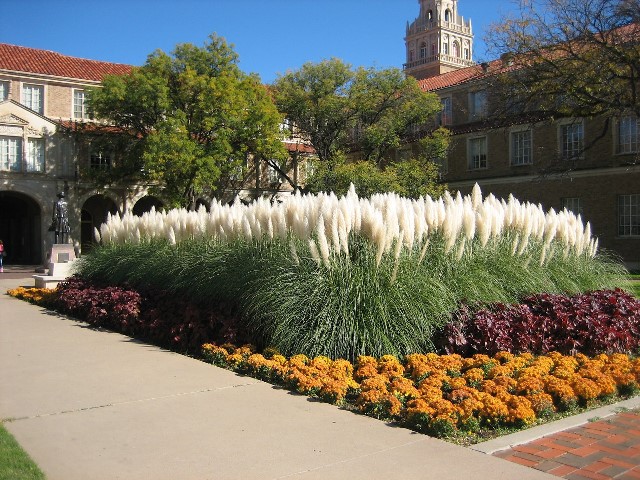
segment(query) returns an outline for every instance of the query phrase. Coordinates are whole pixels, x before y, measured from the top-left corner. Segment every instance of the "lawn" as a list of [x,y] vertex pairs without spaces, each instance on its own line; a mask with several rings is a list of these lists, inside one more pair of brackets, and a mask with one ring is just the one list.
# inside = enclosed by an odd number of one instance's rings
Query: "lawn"
[[20,446],[13,437],[6,429],[4,425],[0,424],[0,479],[23,480],[30,480],[45,479],[44,474]]

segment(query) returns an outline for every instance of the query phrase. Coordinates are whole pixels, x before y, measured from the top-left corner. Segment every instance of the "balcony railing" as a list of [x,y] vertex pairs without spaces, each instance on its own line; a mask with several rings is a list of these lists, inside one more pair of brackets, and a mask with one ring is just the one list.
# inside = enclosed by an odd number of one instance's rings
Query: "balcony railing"
[[463,24],[459,24],[450,22],[441,21],[439,25],[437,21],[423,21],[417,20],[407,27],[407,35],[410,35],[426,31],[436,27],[440,27],[447,30],[466,35],[472,35],[472,31],[471,27]]
[[437,62],[441,62],[451,64],[462,67],[469,67],[475,65],[475,62],[461,58],[450,55],[444,54],[435,55],[426,57],[410,62],[403,64],[403,69],[411,69],[420,66]]

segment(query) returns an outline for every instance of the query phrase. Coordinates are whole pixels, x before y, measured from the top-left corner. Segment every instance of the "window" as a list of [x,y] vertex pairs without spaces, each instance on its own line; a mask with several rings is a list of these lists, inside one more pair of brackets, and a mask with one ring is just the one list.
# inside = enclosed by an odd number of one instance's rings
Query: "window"
[[485,90],[479,90],[481,91],[471,92],[469,100],[470,108],[471,120],[480,119],[486,117],[487,109],[487,95]]
[[531,130],[524,130],[511,133],[511,165],[527,165],[532,163],[532,143],[531,139],[532,137]]
[[111,167],[111,155],[108,153],[100,151],[92,152],[90,156],[90,161],[89,166],[91,170],[109,170]]
[[581,123],[574,123],[561,125],[561,132],[560,136],[561,146],[561,156],[563,160],[574,160],[578,158],[582,155],[583,147],[584,133],[583,124]]
[[18,137],[0,137],[0,171],[21,171],[22,147],[22,139]]
[[460,55],[460,48],[458,42],[454,41],[452,45],[452,55],[455,57],[459,57]]
[[466,45],[463,51],[463,56],[465,60],[470,60],[470,51],[468,47]]
[[582,209],[582,202],[580,197],[567,197],[562,199],[562,208],[567,210],[575,214],[575,215],[582,214],[583,210]]
[[487,141],[486,137],[477,137],[469,140],[469,170],[487,168]]
[[45,140],[41,138],[29,138],[27,144],[26,167],[26,172],[44,172],[45,156]]
[[450,22],[451,20],[451,11],[448,9],[446,9],[445,12],[445,22]]
[[426,43],[422,43],[420,46],[420,58],[422,59],[426,58],[427,54],[427,47]]
[[8,99],[10,86],[8,81],[0,81],[0,101],[3,101]]
[[618,198],[618,236],[640,236],[640,194],[632,194],[630,195],[620,195]]
[[639,125],[638,118],[634,116],[626,116],[619,119],[618,130],[617,149],[617,153],[633,153],[638,152],[638,135]]
[[448,55],[449,51],[449,47],[445,40],[442,45],[442,53],[446,55]]
[[440,114],[440,125],[450,125],[452,122],[452,104],[451,97],[441,97],[442,110]]
[[271,184],[278,183],[280,183],[280,175],[278,171],[270,164],[276,164],[280,169],[281,167],[278,161],[274,159],[272,159],[268,164],[267,174],[268,178],[268,182]]
[[291,138],[294,136],[293,133],[294,132],[293,123],[289,118],[284,118],[282,122],[279,127],[280,131],[283,135],[284,138]]
[[73,115],[75,119],[86,119],[90,118],[87,108],[86,99],[86,95],[84,90],[74,90],[73,95]]
[[28,108],[38,113],[43,114],[44,112],[44,87],[41,85],[34,85],[24,84],[22,90],[22,104]]

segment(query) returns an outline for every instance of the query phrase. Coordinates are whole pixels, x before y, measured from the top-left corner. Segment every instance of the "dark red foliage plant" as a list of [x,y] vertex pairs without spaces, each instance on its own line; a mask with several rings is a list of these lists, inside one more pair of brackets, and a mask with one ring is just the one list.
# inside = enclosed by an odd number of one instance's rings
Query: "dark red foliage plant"
[[558,294],[537,294],[526,297],[520,304],[510,305],[498,303],[476,308],[466,305],[453,314],[452,319],[439,334],[436,343],[444,353],[457,353],[467,356],[477,353],[492,355],[502,350],[514,353],[529,352],[538,354],[556,351],[565,354],[583,353],[587,355],[617,352],[636,353],[640,346],[640,301],[621,289],[597,291],[569,296]]
[[130,336],[148,341],[154,344],[182,352],[199,352],[202,344],[209,342],[225,343],[230,342],[244,343],[244,336],[239,325],[238,319],[232,307],[221,305],[199,305],[183,298],[174,296],[162,291],[146,292],[138,292],[130,288],[118,286],[100,286],[76,277],[72,277],[58,286],[58,296],[55,306],[57,310],[85,321],[95,326],[117,331]]

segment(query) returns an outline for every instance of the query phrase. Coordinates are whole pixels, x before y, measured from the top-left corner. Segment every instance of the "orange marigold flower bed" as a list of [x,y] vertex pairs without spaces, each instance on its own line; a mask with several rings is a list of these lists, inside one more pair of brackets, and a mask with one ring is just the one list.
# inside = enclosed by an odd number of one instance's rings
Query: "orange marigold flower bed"
[[294,355],[288,359],[276,353],[271,355],[255,353],[249,346],[238,347],[206,344],[202,346],[203,357],[214,364],[285,386],[301,393],[317,397],[327,402],[353,408],[377,418],[391,419],[416,430],[435,435],[448,435],[458,429],[469,431],[474,428],[509,426],[522,427],[536,422],[538,418],[579,405],[586,406],[595,401],[617,395],[627,395],[635,392],[640,382],[640,360],[621,354],[601,355],[591,358],[581,354],[569,356],[553,352],[540,356],[500,352],[492,357],[477,354],[470,358],[463,358],[458,355],[412,354],[400,359],[389,354],[378,359],[368,356],[360,356],[354,364],[344,359],[333,360],[327,357],[308,358],[304,355]]

